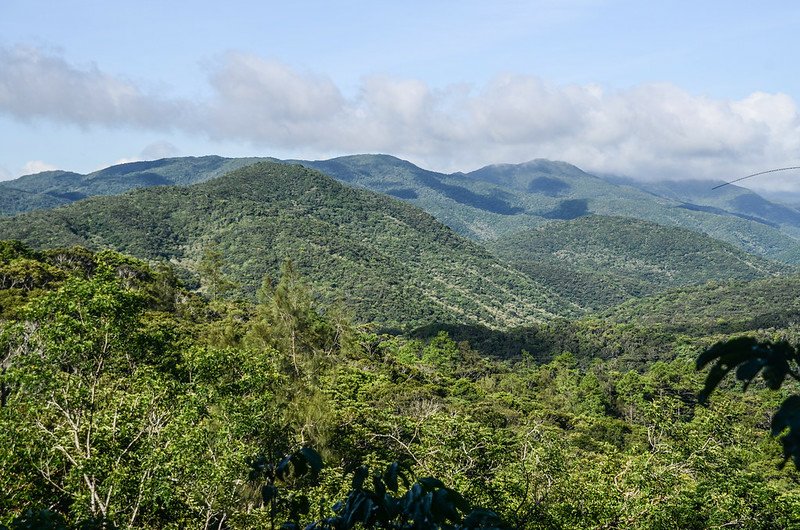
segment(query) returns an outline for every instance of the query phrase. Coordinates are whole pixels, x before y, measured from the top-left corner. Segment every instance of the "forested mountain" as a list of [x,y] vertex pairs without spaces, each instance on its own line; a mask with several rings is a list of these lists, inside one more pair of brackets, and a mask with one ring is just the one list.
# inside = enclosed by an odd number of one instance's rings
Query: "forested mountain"
[[111,247],[143,258],[170,260],[186,270],[197,271],[205,251],[213,249],[226,257],[225,273],[237,283],[241,292],[252,296],[266,275],[274,278],[282,261],[289,258],[329,300],[340,300],[355,312],[359,320],[404,327],[437,322],[477,323],[495,327],[518,325],[576,311],[578,307],[461,237],[421,210],[389,197],[348,187],[316,171],[296,165],[262,162],[195,186],[147,188],[114,197],[97,197],[52,210],[33,212],[0,220],[0,238],[19,239],[42,248],[78,244],[94,248]]
[[[354,155],[319,161],[295,161],[328,174],[345,183],[390,195],[418,206],[466,237],[478,240],[492,239],[541,225],[551,220],[567,220],[590,214],[628,217],[696,231],[737,246],[748,252],[789,263],[800,263],[800,229],[797,225],[800,212],[771,202],[741,188],[727,187],[717,190],[705,190],[706,183],[686,184],[686,192],[681,192],[684,182],[659,186],[593,176],[567,163],[538,160],[522,164],[493,165],[468,173],[444,174],[426,170],[389,155]],[[231,169],[251,163],[258,159],[229,159],[210,156],[197,158],[178,158],[118,165],[88,175],[60,172],[51,172],[28,176],[0,184],[0,191],[17,190],[0,204],[0,212],[7,215],[27,210],[50,207],[91,195],[120,193],[130,188],[169,184],[186,185],[216,177]]]
[[610,181],[636,187],[662,197],[670,198],[681,202],[683,208],[709,212],[721,215],[737,216],[777,227],[795,237],[800,236],[800,210],[781,202],[775,202],[781,198],[776,194],[769,197],[776,197],[770,200],[745,188],[734,185],[717,186],[725,182],[704,180],[658,181],[645,181],[608,177]]
[[789,267],[747,253],[731,245],[694,231],[627,218],[591,215],[568,221],[554,221],[535,229],[529,229],[486,243],[488,248],[503,260],[513,264],[532,278],[556,290],[590,310],[606,308],[633,297],[639,297],[682,285],[703,284],[709,281],[731,279],[749,280],[790,271]]

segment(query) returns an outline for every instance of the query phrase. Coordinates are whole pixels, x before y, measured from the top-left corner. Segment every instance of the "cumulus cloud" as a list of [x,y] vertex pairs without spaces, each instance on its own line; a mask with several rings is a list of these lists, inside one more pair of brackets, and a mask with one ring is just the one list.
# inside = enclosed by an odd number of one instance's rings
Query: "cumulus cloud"
[[59,122],[87,126],[91,125],[152,127],[161,128],[187,120],[192,114],[191,104],[185,101],[165,100],[154,94],[145,93],[131,82],[102,72],[94,65],[81,68],[71,65],[58,55],[48,54],[36,48],[18,46],[11,48],[0,47],[0,111],[20,120],[43,118]]
[[[158,141],[147,145],[137,156],[125,157],[116,160],[113,165],[122,164],[147,160],[156,160],[164,158],[174,157],[180,155],[180,149],[168,141]],[[102,169],[108,166],[104,165],[96,169]]]
[[37,160],[27,162],[23,167],[21,174],[25,175],[38,173],[46,171],[50,171],[58,169],[58,167],[54,165]]
[[0,49],[0,112],[22,120],[45,119],[84,126],[125,126],[156,130],[176,129],[223,141],[243,141],[266,149],[292,149],[308,153],[388,152],[431,168],[443,170],[471,169],[487,163],[523,161],[538,157],[565,160],[589,170],[645,178],[732,178],[777,165],[795,165],[800,147],[800,116],[795,100],[784,94],[755,93],[739,100],[724,100],[696,95],[670,84],[648,84],[624,90],[607,90],[597,85],[559,86],[533,76],[504,75],[479,88],[461,83],[436,89],[419,80],[375,76],[364,78],[355,96],[346,97],[329,77],[252,55],[228,52],[213,65],[209,75],[210,97],[202,102],[150,95],[128,81],[106,74],[94,66],[79,68],[59,57],[28,48]]

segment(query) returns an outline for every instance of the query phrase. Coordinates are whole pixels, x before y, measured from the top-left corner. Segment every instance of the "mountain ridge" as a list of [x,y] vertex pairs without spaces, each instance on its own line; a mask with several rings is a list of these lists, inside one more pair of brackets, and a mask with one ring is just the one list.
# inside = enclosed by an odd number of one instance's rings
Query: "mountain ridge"
[[1,183],[0,213],[10,214],[32,209],[54,207],[85,195],[117,193],[128,189],[158,185],[186,185],[215,178],[228,171],[261,160],[301,164],[324,172],[342,182],[395,197],[420,207],[461,234],[475,240],[488,240],[542,225],[551,220],[572,219],[591,214],[631,217],[664,225],[683,227],[735,245],[748,252],[789,263],[800,264],[800,211],[772,203],[741,188],[731,188],[713,196],[694,193],[678,197],[667,188],[655,189],[643,184],[589,174],[568,163],[537,159],[521,164],[494,164],[466,173],[445,174],[427,170],[390,155],[351,155],[318,161],[281,161],[255,158],[231,159],[216,156],[175,158],[113,166],[84,176],[72,173],[66,182],[53,171]]

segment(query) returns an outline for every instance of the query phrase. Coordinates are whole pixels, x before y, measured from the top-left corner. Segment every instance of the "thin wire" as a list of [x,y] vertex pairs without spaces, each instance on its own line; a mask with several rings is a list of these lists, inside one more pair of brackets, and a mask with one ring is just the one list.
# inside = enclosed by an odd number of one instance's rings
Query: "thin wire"
[[769,173],[791,170],[796,170],[800,169],[800,166],[793,166],[791,167],[787,167],[768,170],[759,172],[742,177],[713,187],[712,190],[720,188],[724,186],[738,182],[742,180],[761,175]]

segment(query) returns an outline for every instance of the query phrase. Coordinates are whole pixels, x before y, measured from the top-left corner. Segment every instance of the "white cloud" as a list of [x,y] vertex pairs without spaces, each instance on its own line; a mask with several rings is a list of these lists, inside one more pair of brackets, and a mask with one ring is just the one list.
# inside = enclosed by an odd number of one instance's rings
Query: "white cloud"
[[147,145],[140,153],[141,158],[144,160],[154,160],[172,157],[179,156],[181,151],[173,144],[167,141],[162,140]]
[[[646,178],[733,178],[779,165],[795,165],[800,148],[800,116],[796,101],[784,94],[755,93],[740,100],[724,100],[695,95],[670,84],[642,85],[625,90],[609,91],[596,85],[560,86],[532,76],[501,75],[482,88],[459,84],[436,90],[422,81],[378,76],[363,79],[357,95],[347,98],[329,77],[311,72],[301,71],[279,62],[239,53],[227,53],[212,67],[209,78],[212,95],[206,102],[166,98],[146,93],[128,81],[108,75],[93,66],[78,68],[59,57],[28,48],[0,49],[0,112],[21,120],[43,119],[82,126],[129,127],[162,131],[174,129],[224,141],[244,141],[263,148],[323,153],[388,152],[440,170],[470,169],[487,163],[518,162],[540,157],[565,160],[589,170]],[[177,155],[173,145],[162,144],[142,151],[141,159]]]
[[94,65],[78,68],[68,63],[60,56],[45,53],[35,48],[18,46],[13,48],[0,48],[0,111],[20,120],[45,119],[82,126],[99,125],[113,126],[126,125],[150,128],[162,128],[190,117],[191,105],[186,101],[164,100],[157,95],[145,93],[129,81],[112,76],[101,71]]
[[24,175],[33,174],[42,172],[47,171],[57,170],[59,168],[56,166],[42,161],[34,160],[26,163],[21,170],[21,174]]
[[[156,160],[180,155],[180,151],[176,146],[169,142],[165,141],[157,141],[146,146],[138,155],[130,157],[123,157],[116,160],[110,165],[116,165],[142,161],[147,160]],[[104,165],[95,169],[99,170],[108,167],[108,165]]]

